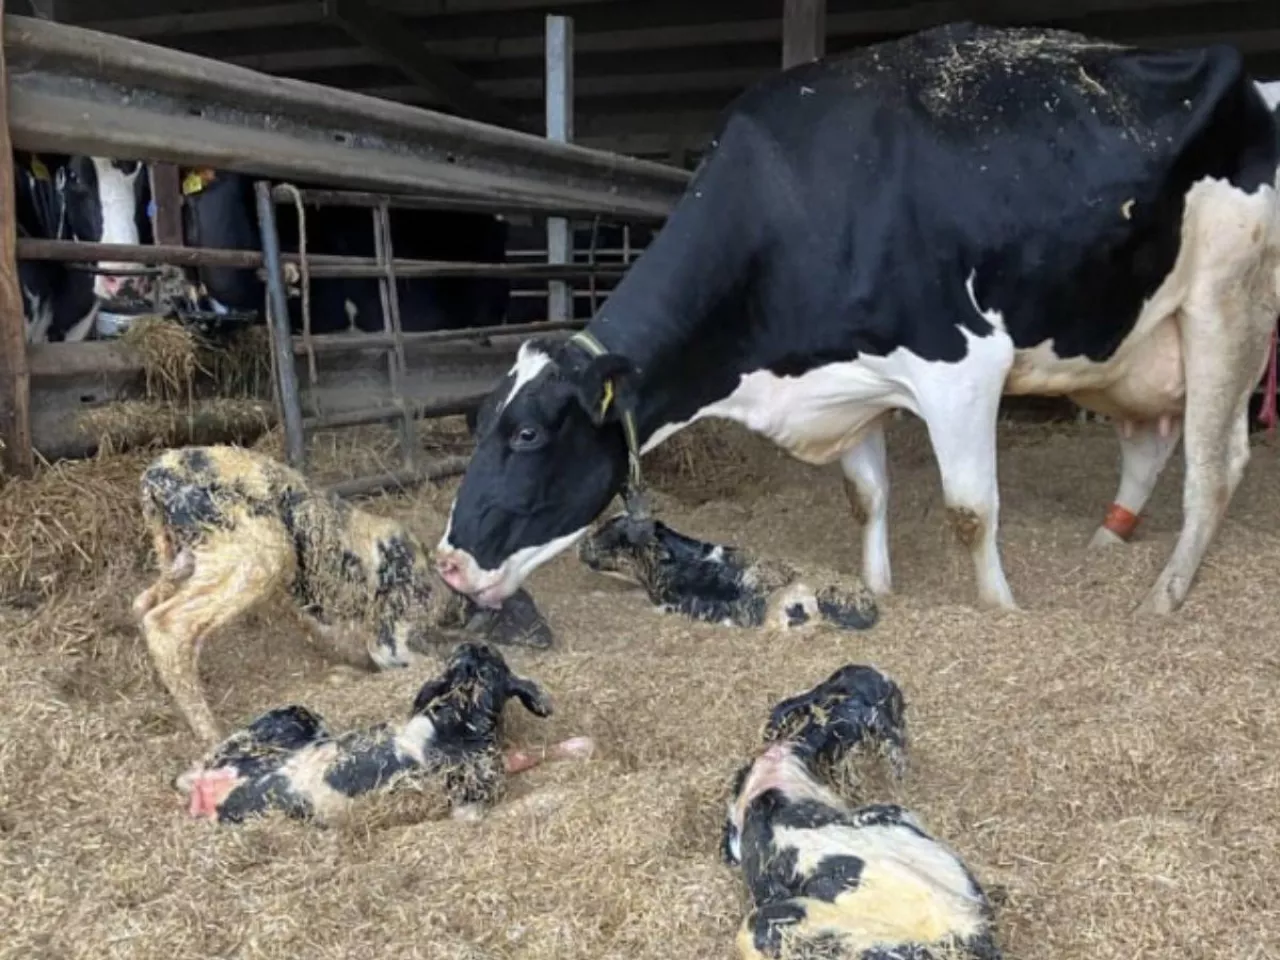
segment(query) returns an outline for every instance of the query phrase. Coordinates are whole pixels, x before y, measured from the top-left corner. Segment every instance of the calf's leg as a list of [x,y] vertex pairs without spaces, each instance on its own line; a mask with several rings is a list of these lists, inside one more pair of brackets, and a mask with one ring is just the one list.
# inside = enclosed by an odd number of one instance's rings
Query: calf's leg
[[220,740],[219,726],[207,703],[200,684],[197,667],[198,653],[204,637],[234,620],[272,592],[284,586],[293,569],[292,546],[278,536],[270,536],[269,526],[248,536],[249,521],[236,530],[236,538],[225,537],[211,542],[195,557],[191,574],[169,598],[153,607],[142,619],[142,630],[157,674],[193,733],[210,746]]
[[885,418],[882,417],[869,426],[858,444],[841,457],[845,491],[856,520],[862,525],[862,570],[865,584],[876,595],[886,595],[892,591],[892,582],[888,540],[888,507],[889,485],[884,426]]
[[1208,180],[1198,183],[1189,193],[1183,235],[1192,244],[1193,274],[1178,320],[1185,348],[1183,356],[1186,379],[1184,521],[1173,554],[1137,610],[1143,614],[1169,614],[1180,607],[1215,536],[1248,461],[1247,410],[1249,394],[1264,372],[1267,347],[1280,299],[1280,214],[1272,188],[1264,188],[1251,197],[1225,182]]

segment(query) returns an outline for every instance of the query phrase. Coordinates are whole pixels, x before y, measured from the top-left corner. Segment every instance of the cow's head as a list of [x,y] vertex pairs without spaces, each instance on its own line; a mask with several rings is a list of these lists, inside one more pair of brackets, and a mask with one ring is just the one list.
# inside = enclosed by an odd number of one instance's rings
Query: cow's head
[[[151,231],[147,208],[150,200],[149,174],[145,164],[135,160],[118,160],[100,157],[75,156],[57,170],[57,187],[63,199],[69,239],[88,242],[142,245],[151,243]],[[107,272],[95,275],[94,292],[100,300],[143,299],[150,296],[151,284],[149,277],[137,275],[137,265],[101,260],[96,267]]]
[[441,576],[451,588],[469,596],[481,606],[496,607],[519,587],[533,570],[575,543],[623,487],[628,471],[628,448],[621,424],[622,410],[631,408],[630,383],[635,369],[628,359],[610,352],[596,357],[577,344],[531,340],[522,345],[513,368],[486,400],[478,414],[476,447],[453,504],[448,526],[438,546],[437,563]]

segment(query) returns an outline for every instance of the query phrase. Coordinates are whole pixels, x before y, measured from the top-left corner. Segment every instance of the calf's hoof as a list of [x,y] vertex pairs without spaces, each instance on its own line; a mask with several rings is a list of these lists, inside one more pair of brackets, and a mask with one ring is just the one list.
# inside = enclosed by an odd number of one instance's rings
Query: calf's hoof
[[552,646],[554,635],[528,591],[521,588],[505,601],[498,610],[477,609],[467,624],[469,630],[480,634],[495,644],[527,647],[535,649],[546,649]]
[[878,606],[872,593],[865,589],[849,589],[836,586],[827,586],[818,591],[816,596],[818,611],[824,620],[841,629],[848,630],[868,630],[878,622]]

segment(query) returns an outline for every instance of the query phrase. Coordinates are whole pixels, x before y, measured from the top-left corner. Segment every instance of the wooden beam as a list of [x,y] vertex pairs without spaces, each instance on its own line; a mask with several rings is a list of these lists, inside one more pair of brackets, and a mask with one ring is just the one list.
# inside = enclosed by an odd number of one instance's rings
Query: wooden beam
[[82,21],[76,25],[137,39],[146,39],[206,33],[220,33],[237,30],[257,30],[273,27],[296,27],[302,25],[320,23],[324,17],[320,0],[301,0],[301,2],[266,3],[250,8],[229,10],[219,6],[213,9],[182,13],[160,13],[129,18],[93,19]]
[[34,471],[34,458],[31,440],[30,409],[30,380],[26,347],[26,324],[16,256],[17,230],[12,144],[9,131],[8,110],[8,78],[4,44],[4,0],[0,0],[0,439],[3,443],[3,461],[6,472],[12,476],[30,476]]
[[154,241],[157,245],[184,246],[182,210],[182,199],[178,166],[166,163],[149,163],[152,200],[154,207],[152,221]]
[[[574,25],[572,18],[558,15],[547,15],[545,22],[545,128],[548,139],[565,143],[573,141],[574,97],[574,55],[573,51]],[[572,237],[569,221],[562,217],[552,217],[547,220],[548,263],[559,264],[572,262]],[[547,316],[550,321],[564,321],[572,318],[572,290],[564,281],[554,281],[548,284]]]
[[782,66],[784,70],[797,65],[821,59],[825,52],[826,22],[826,10],[827,0],[784,0],[782,32]]
[[438,94],[444,102],[468,117],[503,126],[519,128],[519,121],[515,115],[493,98],[479,89],[449,61],[430,52],[415,36],[415,30],[397,17],[373,7],[364,0],[324,0],[325,18],[339,26],[358,42],[380,54],[416,83]]

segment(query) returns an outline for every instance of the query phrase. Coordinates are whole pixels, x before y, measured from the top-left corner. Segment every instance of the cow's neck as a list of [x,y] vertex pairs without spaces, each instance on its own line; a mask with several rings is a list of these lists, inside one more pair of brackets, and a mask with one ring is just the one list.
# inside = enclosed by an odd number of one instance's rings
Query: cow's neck
[[638,439],[642,446],[657,432],[688,419],[697,410],[728,396],[737,387],[742,356],[746,349],[758,250],[755,218],[722,189],[718,198],[707,181],[725,184],[725,177],[703,177],[697,178],[649,247],[628,271],[599,313],[586,328],[607,350],[632,360],[638,372],[633,391]]

